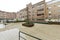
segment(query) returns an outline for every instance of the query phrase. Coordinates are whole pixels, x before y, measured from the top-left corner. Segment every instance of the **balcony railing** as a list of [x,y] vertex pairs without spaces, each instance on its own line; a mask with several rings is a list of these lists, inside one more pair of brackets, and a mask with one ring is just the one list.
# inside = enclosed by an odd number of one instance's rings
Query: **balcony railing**
[[20,33],[21,33],[28,36],[37,40],[42,40],[40,38],[33,36],[24,32],[20,31],[19,30],[19,40],[20,40],[20,38],[21,38],[25,40],[27,40],[27,39],[21,36]]

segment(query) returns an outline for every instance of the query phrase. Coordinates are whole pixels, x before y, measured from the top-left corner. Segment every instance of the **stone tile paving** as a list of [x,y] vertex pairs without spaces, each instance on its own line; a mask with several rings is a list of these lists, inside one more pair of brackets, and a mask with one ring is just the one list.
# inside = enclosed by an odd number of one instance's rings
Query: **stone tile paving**
[[[8,28],[16,27],[20,29],[20,31],[27,33],[34,36],[39,38],[43,40],[60,40],[60,25],[54,25],[42,24],[35,23],[35,26],[33,27],[28,27],[22,26],[22,23],[13,23],[6,25],[6,30],[8,26]],[[26,36],[27,40],[36,40],[36,39]]]

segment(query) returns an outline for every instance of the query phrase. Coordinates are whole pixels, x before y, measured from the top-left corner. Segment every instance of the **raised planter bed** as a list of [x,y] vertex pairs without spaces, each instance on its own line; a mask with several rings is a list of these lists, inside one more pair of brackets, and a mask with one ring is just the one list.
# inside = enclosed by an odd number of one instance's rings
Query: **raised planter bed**
[[35,25],[32,23],[25,23],[21,25],[28,27],[33,27]]

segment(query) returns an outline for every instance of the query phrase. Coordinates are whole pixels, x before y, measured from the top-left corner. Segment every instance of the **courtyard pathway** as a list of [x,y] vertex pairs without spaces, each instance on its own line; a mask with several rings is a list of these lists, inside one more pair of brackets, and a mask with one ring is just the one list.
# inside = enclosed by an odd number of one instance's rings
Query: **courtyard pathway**
[[[33,27],[28,27],[22,26],[22,23],[11,23],[5,26],[7,27],[3,30],[1,28],[0,31],[4,31],[8,29],[9,31],[10,28],[14,28],[15,27],[20,29],[20,31],[27,33],[34,36],[39,38],[43,40],[60,40],[60,25],[54,25],[42,24],[35,23],[35,26]],[[36,39],[35,39],[26,35],[24,36],[28,39],[26,40],[38,40]]]

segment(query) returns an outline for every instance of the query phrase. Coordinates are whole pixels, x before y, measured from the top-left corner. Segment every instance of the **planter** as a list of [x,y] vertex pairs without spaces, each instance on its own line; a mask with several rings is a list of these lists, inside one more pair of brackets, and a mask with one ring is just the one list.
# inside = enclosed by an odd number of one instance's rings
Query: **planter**
[[21,25],[28,27],[33,27],[35,25],[32,23],[25,23]]

